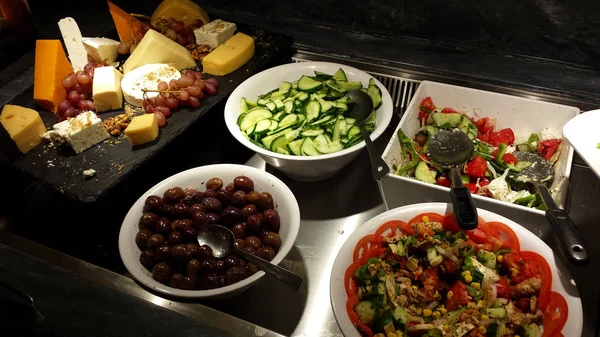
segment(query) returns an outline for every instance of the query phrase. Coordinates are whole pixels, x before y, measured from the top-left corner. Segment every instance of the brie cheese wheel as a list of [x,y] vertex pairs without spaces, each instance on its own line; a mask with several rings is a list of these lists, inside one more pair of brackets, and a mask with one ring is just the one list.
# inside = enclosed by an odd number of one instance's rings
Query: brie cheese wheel
[[123,96],[121,88],[121,81],[123,76],[114,66],[105,66],[94,69],[93,86],[93,98],[97,113],[121,108],[123,104]]
[[89,57],[96,62],[104,62],[109,65],[114,65],[116,60],[118,56],[118,47],[121,42],[106,38],[83,38],[82,41]]
[[[144,95],[143,89],[150,90],[157,90],[158,84],[163,81],[169,83],[170,80],[174,79],[176,80],[180,78],[181,74],[178,69],[167,64],[146,64],[126,73],[121,82],[121,86],[125,100],[129,103],[136,106],[143,107]],[[159,92],[147,92],[145,97],[149,99],[157,96]]]
[[58,25],[66,47],[69,59],[75,72],[82,70],[88,62],[88,55],[82,41],[82,36],[79,28],[75,20],[70,17],[59,20]]
[[208,45],[213,49],[221,45],[230,38],[231,38],[236,30],[236,24],[217,19],[201,27],[194,30],[195,40],[196,38],[196,44],[201,45]]
[[75,117],[55,124],[51,130],[44,134],[44,138],[61,143],[68,143],[76,153],[80,153],[96,144],[100,143],[109,137],[102,121],[93,111],[84,111]]

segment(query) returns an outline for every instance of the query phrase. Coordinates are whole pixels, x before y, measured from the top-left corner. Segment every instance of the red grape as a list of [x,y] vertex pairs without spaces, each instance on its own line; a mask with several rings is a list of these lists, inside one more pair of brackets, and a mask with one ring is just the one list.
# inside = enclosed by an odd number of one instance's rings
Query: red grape
[[179,103],[177,99],[173,97],[171,97],[166,100],[166,106],[171,109],[176,109],[179,107]]
[[154,109],[152,105],[148,104],[146,106],[145,104],[145,109],[146,113],[153,113],[154,111]]
[[[164,95],[160,94],[159,95],[155,97],[155,104],[160,106],[161,105],[165,105],[166,103],[166,97]],[[162,83],[164,83],[163,81]],[[166,83],[165,84],[166,86]]]
[[165,36],[166,36],[170,39],[174,41],[177,40],[177,36],[178,36],[176,32],[172,29],[167,29],[166,33],[165,31]]
[[205,83],[205,86],[203,91],[210,95],[212,95],[216,94],[216,88],[210,83]]
[[172,90],[179,90],[180,88],[180,86],[178,84],[178,80],[177,80],[174,79],[170,80],[169,84],[169,88]]
[[77,75],[77,80],[80,85],[85,85],[91,82],[91,76],[85,73],[81,73]]
[[184,32],[185,30],[185,35],[189,36],[194,37],[194,34],[192,26],[188,25],[185,25]]
[[187,87],[193,84],[194,82],[194,77],[190,76],[186,74],[187,75],[183,75],[177,82],[180,87],[183,88]]
[[195,79],[200,80],[204,79],[203,78],[203,74],[200,72],[194,72]]
[[64,113],[70,106],[71,108],[71,103],[67,100],[63,100],[58,106],[58,111],[62,113]]
[[141,41],[143,38],[145,34],[143,33],[146,33],[141,30],[137,30],[136,32],[135,30],[134,37],[136,41]]
[[94,111],[95,111],[95,103],[91,100],[87,100],[87,110]]
[[153,26],[151,24],[144,22],[141,27],[144,31],[147,31],[153,28]]
[[75,91],[69,91],[67,95],[67,100],[72,103],[75,104],[81,99],[79,94]]
[[203,25],[203,21],[199,19],[195,19],[192,24],[194,28],[199,28]]
[[69,107],[63,114],[65,118],[72,118],[76,116],[77,114],[76,110],[72,107]]
[[171,24],[171,28],[176,32],[182,32],[185,28],[184,24],[180,21],[175,21],[175,22]]
[[83,94],[84,92],[84,90],[82,86],[78,84],[75,84],[74,88],[73,86],[73,90],[74,90],[79,94]]
[[189,99],[190,95],[187,89],[181,89],[179,92],[179,99],[183,101],[187,101]]
[[155,114],[157,119],[157,123],[159,127],[160,127],[164,126],[166,122],[166,118],[162,112],[158,111],[156,111]]
[[190,96],[189,100],[188,98],[189,103],[192,108],[196,108],[200,106],[200,102],[198,98],[196,97]]
[[163,81],[161,81],[158,85],[158,87],[157,87],[159,91],[165,91],[169,89],[169,84],[167,82]]
[[193,85],[186,88],[186,89],[190,96],[198,96],[202,91],[202,90],[199,86]]
[[81,110],[87,110],[88,104],[87,106],[87,101],[85,100],[79,100],[76,105],[77,105],[77,108]]
[[73,76],[69,75],[62,80],[62,84],[63,88],[68,89],[72,88],[77,82],[76,83],[76,78]]
[[84,67],[84,72],[89,73],[90,71],[91,70],[97,66],[97,64],[93,62],[91,62],[87,63]]
[[153,109],[156,111],[158,111],[162,113],[166,118],[170,117],[171,113],[170,109],[168,107],[164,106],[157,106]]
[[218,87],[218,82],[216,78],[209,78],[205,80],[206,83],[210,83],[211,84],[216,88]]
[[196,86],[202,90],[204,90],[205,85],[205,81],[201,80],[197,80],[194,82],[194,86]]
[[193,35],[188,35],[186,38],[186,45],[192,44],[195,43],[195,39]]
[[177,43],[181,45],[185,45],[186,41],[186,39],[183,35],[179,34],[177,38]]

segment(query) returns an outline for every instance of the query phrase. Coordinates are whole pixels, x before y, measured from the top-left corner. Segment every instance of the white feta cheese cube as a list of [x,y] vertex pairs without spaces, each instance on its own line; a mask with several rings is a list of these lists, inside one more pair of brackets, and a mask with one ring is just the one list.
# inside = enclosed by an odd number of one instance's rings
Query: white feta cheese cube
[[109,137],[109,135],[106,131],[102,121],[93,111],[85,111],[75,117],[61,122],[54,125],[52,130],[44,134],[44,138],[69,144],[74,151],[79,154],[90,147],[103,141]]
[[201,27],[194,30],[194,34],[196,39],[196,44],[201,45],[203,44],[208,45],[212,48],[215,48],[222,44],[227,40],[232,37],[236,30],[236,24],[228,22],[217,19]]

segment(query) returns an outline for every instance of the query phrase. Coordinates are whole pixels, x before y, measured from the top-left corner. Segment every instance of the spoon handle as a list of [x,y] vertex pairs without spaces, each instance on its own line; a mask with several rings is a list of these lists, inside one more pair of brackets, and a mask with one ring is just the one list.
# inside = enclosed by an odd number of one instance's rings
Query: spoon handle
[[464,230],[471,230],[476,228],[478,224],[478,216],[476,207],[475,207],[469,190],[463,186],[458,167],[453,167],[450,172],[452,181],[451,194],[455,218],[459,227]]
[[541,197],[548,210],[545,213],[546,217],[551,225],[554,237],[556,241],[558,248],[562,255],[574,265],[578,265],[582,266],[588,264],[589,260],[588,251],[584,240],[581,234],[578,230],[575,224],[564,210],[560,209],[554,202],[548,189],[545,185],[538,184],[536,186]]
[[376,181],[379,181],[388,175],[389,175],[390,171],[387,164],[378,153],[378,152],[368,133],[365,128],[364,124],[360,124],[359,127],[367,148],[371,164],[372,171],[373,177]]
[[256,256],[241,249],[235,248],[236,253],[240,255],[249,261],[255,264],[262,270],[266,273],[278,279],[293,289],[298,290],[303,281],[303,278],[296,274]]

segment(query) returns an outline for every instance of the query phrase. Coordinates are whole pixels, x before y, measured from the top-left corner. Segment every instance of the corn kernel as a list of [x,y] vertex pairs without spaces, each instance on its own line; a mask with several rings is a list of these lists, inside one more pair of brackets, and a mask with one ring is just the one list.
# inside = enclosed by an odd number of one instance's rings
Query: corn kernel
[[488,320],[489,318],[489,316],[484,314],[481,315],[481,320]]
[[436,320],[437,319],[441,318],[441,314],[440,311],[435,311],[433,312],[433,316]]
[[503,256],[502,255],[498,255],[497,257],[497,261],[500,262],[504,261],[503,260]]
[[479,326],[478,328],[480,333],[481,332],[483,334],[485,334],[487,331],[486,327],[482,326]]
[[448,331],[450,327],[449,324],[445,324],[444,326],[444,330],[447,331]]
[[471,275],[465,275],[464,278],[464,280],[468,283],[472,282],[473,279]]
[[452,298],[453,294],[453,292],[452,291],[448,291],[447,293],[447,297],[448,299]]
[[467,275],[471,275],[470,271],[463,271],[461,274],[463,277]]
[[423,312],[423,316],[426,317],[430,317],[432,314],[432,310],[430,309],[424,309]]
[[477,282],[472,282],[471,285],[472,288],[479,290],[481,288],[481,284]]
[[418,287],[416,285],[412,285],[411,288],[416,291],[418,290]]
[[467,307],[471,309],[473,309],[475,307],[475,303],[473,302],[468,302]]
[[429,218],[428,216],[423,216],[421,220],[426,223],[428,223],[430,219]]
[[518,273],[518,269],[514,268],[512,268],[510,269],[513,276],[516,276]]
[[443,308],[445,307],[440,307],[439,310],[441,313],[441,314],[445,315],[447,313],[447,309]]
[[477,305],[481,307],[482,305],[483,307],[483,301],[482,300],[478,300],[477,303]]
[[470,239],[469,238],[469,235],[465,235],[466,240]]

